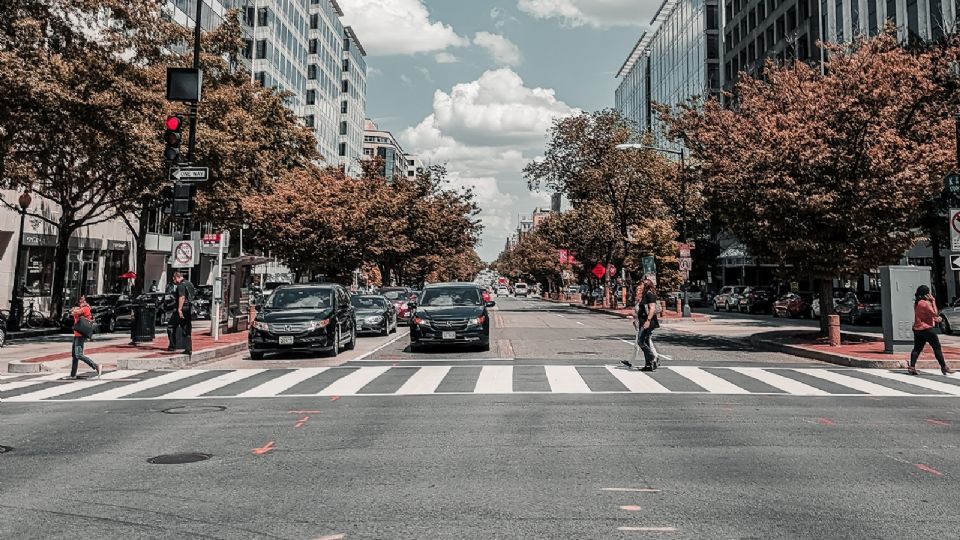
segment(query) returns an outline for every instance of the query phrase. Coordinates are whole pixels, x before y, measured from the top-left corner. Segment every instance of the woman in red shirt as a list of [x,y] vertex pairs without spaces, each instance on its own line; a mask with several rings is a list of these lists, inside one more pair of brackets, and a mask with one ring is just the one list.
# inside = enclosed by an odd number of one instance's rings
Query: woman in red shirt
[[[84,347],[86,339],[83,335],[78,332],[74,331],[74,336],[72,350],[72,362],[70,378],[75,379],[76,377],[79,361],[82,361],[97,372],[98,378],[102,372],[101,367],[88,357],[84,355]],[[89,305],[86,301],[85,296],[81,295],[78,302],[78,306],[71,310],[75,326],[81,317],[93,321],[91,310]]]
[[915,318],[913,326],[914,338],[914,347],[912,351],[908,372],[913,375],[917,375],[916,364],[925,344],[929,343],[941,368],[942,374],[947,375],[954,371],[947,367],[936,331],[936,327],[941,321],[935,299],[932,295],[929,286],[919,286],[915,294]]

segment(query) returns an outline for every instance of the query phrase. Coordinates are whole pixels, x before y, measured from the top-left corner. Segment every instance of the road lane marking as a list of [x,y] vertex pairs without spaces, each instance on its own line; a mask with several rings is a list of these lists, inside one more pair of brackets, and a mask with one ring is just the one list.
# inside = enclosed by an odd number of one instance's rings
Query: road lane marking
[[481,394],[488,394],[509,393],[513,393],[513,383],[512,378],[513,370],[513,366],[483,366],[475,386],[474,393]]
[[253,454],[258,455],[263,455],[273,450],[275,443],[274,441],[270,441],[263,446],[264,447],[254,448],[251,450]]
[[659,489],[645,488],[634,488],[612,487],[606,488],[601,488],[601,491],[620,492],[630,492],[653,493],[658,493],[661,491]]
[[117,399],[149,389],[171,383],[200,374],[205,372],[205,370],[193,369],[169,372],[159,376],[148,379],[132,384],[111,389],[106,391],[78,398],[79,401],[95,401]]
[[870,395],[881,396],[911,396],[912,394],[889,388],[860,379],[826,370],[820,369],[797,369],[796,371],[865,393]]
[[934,425],[942,427],[950,427],[951,423],[946,421],[930,418],[931,419],[926,419],[926,422],[932,424],[930,425]]
[[265,369],[247,369],[229,372],[211,379],[182,389],[165,395],[169,399],[182,399],[198,397],[204,394],[215,390],[266,371]]
[[433,394],[450,370],[451,366],[427,366],[422,367],[401,386],[396,392],[396,394],[403,395],[414,395]]
[[671,366],[671,370],[690,380],[699,386],[712,393],[729,394],[749,394],[750,392],[698,367],[680,366]]
[[618,530],[624,532],[676,532],[677,529],[673,527],[635,527],[623,526],[618,528]]
[[294,427],[297,428],[302,428],[307,422],[310,418],[310,416],[304,416],[303,418],[299,419],[296,423]]
[[867,369],[859,369],[858,371],[871,374],[875,376],[900,382],[923,388],[940,392],[951,395],[960,396],[960,386],[956,386],[927,379],[921,377],[886,371]]
[[671,393],[668,389],[643,372],[624,369],[612,366],[606,366],[606,369],[626,387],[631,393]]
[[914,465],[922,471],[929,473],[933,475],[941,477],[945,474],[925,464],[919,463]]
[[331,396],[350,395],[355,394],[365,386],[391,369],[390,366],[379,366],[375,367],[362,368],[336,381],[316,395],[323,396]]
[[811,395],[818,396],[829,395],[827,392],[814,387],[786,377],[767,371],[762,368],[748,367],[742,368],[731,368],[735,371],[793,395]]
[[358,361],[363,360],[373,355],[396,342],[404,337],[408,336],[410,332],[408,328],[402,333],[398,330],[396,335],[391,339],[372,350],[354,359],[347,361]]
[[329,369],[325,367],[319,368],[301,368],[261,384],[238,395],[238,397],[273,397],[290,388]]
[[574,366],[544,366],[545,372],[552,392],[557,393],[590,393],[591,391],[586,383],[579,374]]
[[833,421],[827,418],[821,417],[816,420],[818,424],[827,426],[831,426],[831,427],[836,425]]

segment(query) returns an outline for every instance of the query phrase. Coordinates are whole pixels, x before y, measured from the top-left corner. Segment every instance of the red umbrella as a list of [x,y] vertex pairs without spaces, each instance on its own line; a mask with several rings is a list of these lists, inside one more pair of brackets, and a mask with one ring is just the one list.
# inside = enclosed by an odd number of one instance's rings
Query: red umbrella
[[118,279],[135,279],[137,275],[134,271],[129,271],[119,276],[118,275]]

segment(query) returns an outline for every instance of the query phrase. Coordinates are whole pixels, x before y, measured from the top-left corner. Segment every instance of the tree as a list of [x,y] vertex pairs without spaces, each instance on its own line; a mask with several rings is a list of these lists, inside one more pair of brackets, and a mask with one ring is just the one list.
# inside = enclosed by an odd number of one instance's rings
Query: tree
[[831,312],[831,285],[833,278],[858,275],[897,260],[916,238],[914,227],[924,207],[939,190],[942,176],[950,168],[954,146],[949,108],[956,96],[944,95],[931,76],[943,63],[935,62],[931,52],[911,53],[900,47],[894,35],[884,34],[848,48],[831,47],[824,74],[802,63],[778,67],[768,62],[763,79],[741,78],[736,88],[737,103],[728,110],[713,100],[700,109],[688,104],[675,114],[661,111],[673,137],[682,140],[702,164],[707,183],[705,195],[717,218],[750,248],[752,255],[793,267],[794,272],[820,278],[821,328],[826,331],[826,315]]
[[[542,223],[538,228],[520,238],[518,243],[502,253],[494,264],[498,272],[515,280],[528,279],[534,282],[546,283],[548,291],[556,291],[562,282],[562,272],[564,268],[559,259],[558,248],[545,237],[541,229]],[[545,221],[551,221],[552,217]]]

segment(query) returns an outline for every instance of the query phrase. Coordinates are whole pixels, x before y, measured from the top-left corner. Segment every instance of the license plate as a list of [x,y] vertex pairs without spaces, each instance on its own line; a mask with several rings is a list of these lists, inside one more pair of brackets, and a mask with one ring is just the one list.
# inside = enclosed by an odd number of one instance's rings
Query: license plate
[[442,339],[445,340],[455,340],[456,338],[456,332],[452,331],[446,331],[442,332]]
[[280,336],[279,339],[279,344],[282,345],[292,345],[294,342],[294,336]]

